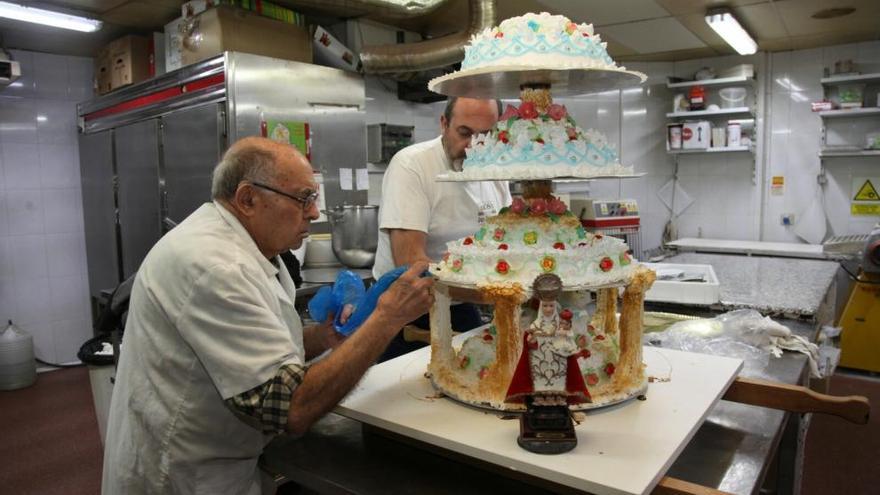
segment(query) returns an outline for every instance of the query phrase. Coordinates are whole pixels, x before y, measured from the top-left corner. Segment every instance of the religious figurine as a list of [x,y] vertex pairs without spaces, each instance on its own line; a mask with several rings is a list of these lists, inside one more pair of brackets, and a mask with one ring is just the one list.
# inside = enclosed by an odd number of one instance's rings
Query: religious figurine
[[561,405],[590,402],[590,396],[576,359],[584,353],[576,345],[571,329],[572,312],[567,309],[559,312],[557,300],[563,284],[557,275],[545,274],[536,278],[533,284],[533,290],[541,302],[536,319],[523,334],[523,348],[506,396],[506,402],[515,403],[533,403],[537,405]]

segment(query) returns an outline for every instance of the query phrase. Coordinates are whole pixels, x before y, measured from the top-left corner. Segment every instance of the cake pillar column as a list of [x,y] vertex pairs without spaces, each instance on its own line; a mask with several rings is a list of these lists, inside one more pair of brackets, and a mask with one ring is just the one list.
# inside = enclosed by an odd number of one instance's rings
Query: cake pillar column
[[431,366],[436,362],[442,363],[452,359],[452,346],[451,342],[452,338],[451,317],[450,309],[451,299],[449,295],[449,287],[443,283],[437,282],[433,286],[434,294],[434,302],[429,312],[431,344],[432,349]]
[[615,384],[624,380],[630,380],[634,377],[642,376],[642,344],[641,339],[643,324],[643,305],[645,293],[652,285],[656,277],[655,272],[639,265],[634,272],[631,283],[627,286],[623,296],[620,321],[620,338],[619,343],[621,351],[617,369],[613,380]]

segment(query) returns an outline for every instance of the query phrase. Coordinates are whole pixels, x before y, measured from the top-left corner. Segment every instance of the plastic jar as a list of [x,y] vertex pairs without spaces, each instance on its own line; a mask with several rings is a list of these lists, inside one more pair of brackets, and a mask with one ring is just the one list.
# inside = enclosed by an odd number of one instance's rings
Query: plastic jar
[[721,108],[732,108],[745,106],[744,105],[746,94],[746,89],[742,87],[730,87],[721,89],[719,93],[721,100]]

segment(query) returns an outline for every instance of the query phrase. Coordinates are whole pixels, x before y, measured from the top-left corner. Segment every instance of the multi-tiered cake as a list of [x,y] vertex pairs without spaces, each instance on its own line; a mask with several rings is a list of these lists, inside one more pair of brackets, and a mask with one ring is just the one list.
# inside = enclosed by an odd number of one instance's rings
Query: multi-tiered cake
[[[491,132],[473,137],[463,168],[452,180],[504,179],[524,181],[524,193],[468,237],[448,243],[444,259],[430,268],[438,280],[431,316],[432,359],[428,370],[435,386],[449,396],[468,403],[502,409],[519,409],[524,406],[510,399],[511,381],[518,364],[528,366],[522,359],[525,329],[560,328],[558,336],[537,338],[570,340],[560,345],[575,360],[589,394],[576,394],[582,400],[589,395],[593,402],[571,404],[575,409],[615,403],[640,394],[646,385],[641,356],[642,310],[644,293],[654,280],[654,273],[633,260],[623,240],[587,232],[565,203],[552,195],[549,179],[556,177],[592,177],[631,174],[633,169],[619,165],[616,153],[598,132],[581,130],[563,106],[553,103],[546,71],[593,71],[605,73],[626,71],[615,64],[590,25],[571,23],[566,17],[544,14],[515,17],[472,38],[461,70],[431,82],[430,87],[456,87],[456,77],[469,83],[457,85],[459,95],[465,95],[474,75],[516,73],[517,87],[522,84],[520,106],[509,105]],[[449,306],[456,299],[494,305],[492,324],[457,347],[453,346]],[[536,278],[549,273],[561,279],[562,291],[552,303],[539,302],[531,291]],[[619,288],[626,287],[618,320]],[[532,359],[532,375],[542,372]],[[637,80],[645,80],[642,74],[626,72]]]

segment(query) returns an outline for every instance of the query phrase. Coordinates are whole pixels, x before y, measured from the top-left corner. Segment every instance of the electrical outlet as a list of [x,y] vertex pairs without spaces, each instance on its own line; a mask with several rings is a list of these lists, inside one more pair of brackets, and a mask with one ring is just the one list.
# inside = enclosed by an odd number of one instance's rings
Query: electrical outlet
[[795,218],[794,214],[788,213],[790,214],[783,214],[781,217],[781,224],[785,226],[792,226],[794,223],[794,218]]

